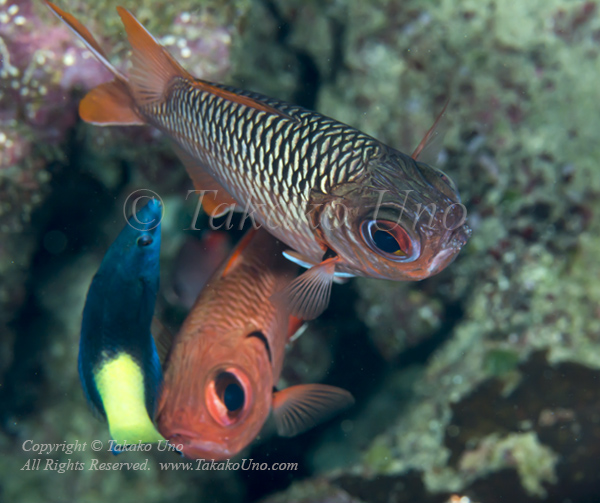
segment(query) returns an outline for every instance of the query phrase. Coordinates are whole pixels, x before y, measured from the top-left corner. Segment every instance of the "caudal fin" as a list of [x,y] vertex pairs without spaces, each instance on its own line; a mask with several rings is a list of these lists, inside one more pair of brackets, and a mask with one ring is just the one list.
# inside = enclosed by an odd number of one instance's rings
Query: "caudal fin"
[[119,6],[117,10],[123,22],[132,50],[132,68],[130,72],[130,84],[136,101],[140,106],[162,100],[165,90],[174,77],[180,76],[185,78],[194,79],[191,75],[182,68],[179,64],[139,22],[128,10]]
[[128,83],[128,79],[111,64],[103,50],[88,29],[73,16],[47,0],[43,0],[53,13],[69,27],[91,52],[115,77],[113,81],[102,84],[89,92],[80,103],[79,112],[82,119],[87,122],[99,125],[140,125],[145,123],[136,110],[135,103]]

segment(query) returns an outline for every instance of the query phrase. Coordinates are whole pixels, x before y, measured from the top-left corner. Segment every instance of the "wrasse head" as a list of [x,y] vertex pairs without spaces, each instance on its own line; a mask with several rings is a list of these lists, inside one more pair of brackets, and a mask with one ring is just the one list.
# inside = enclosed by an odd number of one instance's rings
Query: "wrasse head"
[[[163,208],[161,202],[157,199],[150,199],[148,203],[128,219],[127,224],[117,238],[106,255],[105,260],[114,270],[110,276],[123,276],[134,275],[144,282],[154,285],[154,290],[158,289],[157,281],[159,276],[159,258],[161,239],[160,226]],[[102,268],[100,272],[105,272]]]
[[[250,334],[235,348],[216,343],[205,349],[203,355],[189,368],[193,373],[186,372],[186,365],[176,370],[178,379],[163,390],[158,408],[157,419],[158,427],[164,437],[180,448],[183,455],[191,459],[206,459],[225,460],[236,455],[256,438],[268,416],[271,407],[273,383],[270,362],[264,352],[264,344]],[[209,369],[204,375],[200,369]]]
[[339,271],[361,276],[403,281],[424,279],[441,271],[450,264],[468,240],[472,230],[466,224],[466,211],[454,182],[441,170],[417,161],[390,148],[383,154],[371,160],[368,173],[364,179],[335,193],[323,207],[319,220],[326,242],[341,258]]

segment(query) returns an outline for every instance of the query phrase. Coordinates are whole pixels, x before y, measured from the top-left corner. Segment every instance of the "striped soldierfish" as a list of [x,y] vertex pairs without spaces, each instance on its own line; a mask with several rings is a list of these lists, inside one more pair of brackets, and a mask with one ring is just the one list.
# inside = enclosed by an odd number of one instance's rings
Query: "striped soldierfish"
[[79,374],[84,391],[92,407],[107,419],[112,439],[119,445],[138,442],[149,443],[164,440],[152,424],[155,408],[155,401],[162,375],[157,351],[150,331],[159,284],[160,225],[162,206],[159,201],[153,199],[136,214],[132,216],[105,255],[100,267],[89,288],[83,313],[79,352]]
[[234,456],[256,438],[272,409],[278,433],[284,436],[294,436],[353,403],[353,398],[347,391],[331,386],[316,384],[299,385],[273,392],[282,368],[286,343],[301,324],[296,318],[289,316],[283,307],[274,305],[269,298],[294,278],[298,266],[282,257],[283,245],[263,229],[249,231],[205,287],[172,343],[165,364],[164,380],[157,410],[156,420],[159,431],[187,457],[223,460]]
[[312,111],[258,94],[194,78],[182,68],[127,10],[118,7],[132,50],[132,68],[127,78],[114,67],[87,29],[74,18],[46,0],[47,4],[79,37],[116,78],[88,92],[80,104],[80,115],[84,121],[100,125],[128,124],[132,125],[151,124],[175,141],[176,148],[197,188],[217,191],[214,200],[207,195],[203,201],[204,208],[214,214],[238,203],[240,207],[251,207],[256,221],[289,246],[286,257],[310,269],[288,286],[281,296],[295,314],[304,319],[315,318],[328,305],[333,276],[362,276],[394,280],[421,280],[439,272],[452,262],[470,235],[458,192],[453,182],[442,171],[417,160],[421,145],[411,157],[351,127]]

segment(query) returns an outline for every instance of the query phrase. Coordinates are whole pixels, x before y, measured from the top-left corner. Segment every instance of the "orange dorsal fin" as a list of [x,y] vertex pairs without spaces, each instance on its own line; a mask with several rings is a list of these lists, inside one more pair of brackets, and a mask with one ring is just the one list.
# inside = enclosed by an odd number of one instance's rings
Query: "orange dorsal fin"
[[[413,153],[411,158],[418,160],[422,155],[424,151],[435,151],[435,154],[430,156],[437,158],[447,127],[442,127],[442,125],[447,126],[447,124],[442,124],[442,120],[445,116],[445,113],[449,102],[449,98],[444,105],[442,110]],[[435,159],[431,159],[431,164],[435,163]],[[426,162],[430,160],[426,160],[422,159],[421,160]]]
[[228,259],[224,269],[223,270],[221,277],[224,277],[232,271],[239,260],[244,251],[248,246],[255,235],[259,229],[250,228],[252,229],[248,230],[244,236],[237,245],[235,249]]
[[238,94],[232,91],[227,90],[205,81],[197,79],[195,80],[193,86],[205,92],[212,94],[221,98],[253,109],[282,117],[288,119],[293,120],[290,116],[271,106],[256,99],[246,96]]
[[113,125],[143,125],[145,122],[136,111],[133,99],[130,93],[127,83],[119,79],[114,80],[100,85],[90,91],[81,101],[79,105],[79,113],[82,120],[93,124],[106,126]]
[[119,6],[117,10],[123,22],[132,50],[132,66],[129,78],[134,97],[138,106],[162,100],[166,88],[174,77],[192,78],[167,51],[143,26],[128,10]]
[[305,384],[290,387],[274,393],[273,398],[273,414],[278,434],[285,437],[292,437],[306,431],[352,405],[355,400],[348,391],[332,386],[320,384]]
[[105,67],[119,79],[126,81],[126,77],[117,70],[108,60],[106,55],[98,43],[88,29],[73,16],[66,12],[47,0],[44,0],[45,4],[53,11],[53,13],[67,25],[92,53]]

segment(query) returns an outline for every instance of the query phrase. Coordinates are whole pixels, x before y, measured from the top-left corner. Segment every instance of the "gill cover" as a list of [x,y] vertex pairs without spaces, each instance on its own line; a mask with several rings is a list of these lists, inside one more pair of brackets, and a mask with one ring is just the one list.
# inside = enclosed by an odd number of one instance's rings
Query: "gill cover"
[[159,201],[152,199],[143,208],[130,218],[105,255],[99,269],[93,279],[87,296],[83,314],[79,352],[79,373],[83,389],[93,409],[107,420],[111,436],[116,444],[153,443],[163,439],[152,423],[156,398],[162,377],[157,351],[150,330],[159,282],[160,221],[163,208]]

